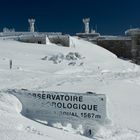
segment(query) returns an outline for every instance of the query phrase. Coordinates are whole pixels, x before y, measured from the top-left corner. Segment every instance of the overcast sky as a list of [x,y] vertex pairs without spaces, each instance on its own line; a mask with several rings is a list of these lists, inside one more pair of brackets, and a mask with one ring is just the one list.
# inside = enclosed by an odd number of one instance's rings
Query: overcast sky
[[36,25],[35,27],[37,31],[55,31],[73,34],[77,32],[81,32],[85,29],[82,22],[82,18],[89,17],[91,18],[90,26],[94,29],[97,24],[97,30],[102,34],[111,34],[115,35],[119,34],[123,34],[125,30],[131,27],[135,28],[140,26],[140,0],[0,0],[0,30],[2,31],[3,27],[15,28],[16,31],[24,31],[28,30],[28,18],[36,18]]

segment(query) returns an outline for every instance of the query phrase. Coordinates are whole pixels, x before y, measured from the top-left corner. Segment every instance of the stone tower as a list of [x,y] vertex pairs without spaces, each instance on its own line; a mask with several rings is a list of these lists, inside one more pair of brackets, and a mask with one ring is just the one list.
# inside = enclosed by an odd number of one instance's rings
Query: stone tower
[[83,22],[85,26],[85,33],[88,34],[89,34],[89,29],[90,31],[89,26],[90,18],[86,18],[82,20],[84,21]]
[[30,32],[34,32],[35,30],[34,26],[35,22],[35,19],[28,19],[29,24],[30,28],[29,27],[30,31]]

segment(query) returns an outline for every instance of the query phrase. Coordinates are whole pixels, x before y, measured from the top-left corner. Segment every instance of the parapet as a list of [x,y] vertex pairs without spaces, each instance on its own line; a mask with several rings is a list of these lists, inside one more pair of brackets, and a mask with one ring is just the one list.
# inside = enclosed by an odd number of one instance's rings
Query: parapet
[[128,36],[135,36],[140,35],[140,29],[139,28],[135,28],[133,29],[129,29],[125,31],[125,35]]

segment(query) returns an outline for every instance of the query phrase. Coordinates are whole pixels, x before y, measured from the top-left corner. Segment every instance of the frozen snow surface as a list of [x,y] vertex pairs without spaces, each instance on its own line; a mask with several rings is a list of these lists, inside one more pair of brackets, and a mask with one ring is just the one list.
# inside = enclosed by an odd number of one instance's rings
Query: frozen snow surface
[[[68,48],[51,44],[42,45],[38,44],[32,44],[22,43],[10,40],[0,40],[0,140],[51,140],[86,140],[90,139],[103,140],[140,140],[140,67],[127,61],[119,59],[113,54],[99,46],[90,43],[77,38],[71,37],[71,47]],[[107,108],[108,122],[100,127],[100,129],[90,138],[82,135],[83,133],[81,128],[73,129],[70,124],[63,126],[60,124],[56,124],[52,127],[48,126],[46,122],[39,123],[23,116],[20,113],[22,106],[19,100],[15,97],[5,92],[8,89],[21,89],[38,90],[56,91],[71,92],[78,92],[83,93],[88,91],[92,91],[98,94],[105,94],[107,98]],[[9,67],[10,60],[12,60],[13,65],[11,70]]]

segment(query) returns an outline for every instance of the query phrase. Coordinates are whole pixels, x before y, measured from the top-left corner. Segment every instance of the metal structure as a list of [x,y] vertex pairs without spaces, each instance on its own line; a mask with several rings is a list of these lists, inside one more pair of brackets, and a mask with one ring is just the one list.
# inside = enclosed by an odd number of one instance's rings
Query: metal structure
[[35,22],[35,19],[28,19],[28,20],[30,27],[30,32],[34,32],[35,30],[34,26]]
[[86,18],[82,20],[84,21],[83,22],[85,26],[85,33],[88,34],[89,34],[89,29],[90,31],[89,26],[90,18]]

